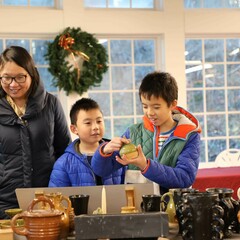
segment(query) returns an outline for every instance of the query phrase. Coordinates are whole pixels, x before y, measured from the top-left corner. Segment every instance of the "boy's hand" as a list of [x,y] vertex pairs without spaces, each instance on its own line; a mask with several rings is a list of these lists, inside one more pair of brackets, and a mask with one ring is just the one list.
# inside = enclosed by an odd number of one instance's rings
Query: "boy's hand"
[[120,137],[114,137],[110,142],[105,145],[103,150],[104,154],[109,154],[115,151],[119,151],[123,144],[127,144],[131,142],[130,139],[128,139]]
[[134,165],[138,167],[142,170],[146,168],[147,164],[147,160],[142,150],[141,145],[138,145],[137,148],[139,154],[138,157],[134,158],[128,159],[125,154],[124,154],[121,159],[119,156],[116,156],[116,161],[117,161],[123,165],[133,164]]

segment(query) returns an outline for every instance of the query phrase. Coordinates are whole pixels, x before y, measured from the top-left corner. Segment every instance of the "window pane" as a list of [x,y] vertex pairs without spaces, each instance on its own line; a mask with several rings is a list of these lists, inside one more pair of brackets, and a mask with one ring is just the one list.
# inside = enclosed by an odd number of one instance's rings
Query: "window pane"
[[109,139],[109,141],[112,137],[111,136],[111,128],[112,130],[111,125],[111,120],[109,119],[104,119],[105,129],[105,133],[103,137]]
[[132,7],[135,8],[154,8],[154,0],[132,0]]
[[238,149],[240,145],[240,138],[238,139],[230,139],[230,148],[237,148]]
[[220,64],[221,65],[215,65],[211,64],[212,67],[205,70],[205,73],[206,87],[223,87],[224,85],[224,65]]
[[109,4],[109,8],[130,8],[130,1],[128,0],[117,0],[119,1],[113,0],[108,0]]
[[92,86],[88,89],[91,90],[95,90],[93,91],[98,90],[108,90],[110,89],[109,78],[109,72],[107,72],[103,74],[101,84],[100,82],[100,86]]
[[219,153],[226,149],[227,145],[226,147],[226,140],[209,140],[208,143],[208,158],[209,162],[214,162],[216,158]]
[[135,95],[136,101],[136,114],[139,115],[143,115],[143,111],[142,104],[140,100],[138,90]]
[[112,40],[110,41],[111,53],[111,63],[115,64],[120,63],[124,64],[131,63],[132,59],[131,52],[131,41],[129,40]]
[[229,135],[232,136],[240,136],[240,114],[229,114],[228,118],[229,124]]
[[204,120],[204,116],[200,116],[196,114],[195,115],[199,121],[202,131],[201,133],[202,137],[205,137],[205,129]]
[[208,62],[220,62],[224,61],[224,41],[222,40],[205,40],[204,43],[205,57],[205,61]]
[[125,118],[123,119],[117,119],[117,120],[115,119],[113,120],[114,124],[114,136],[122,136],[123,134],[129,126],[130,126],[134,123],[132,118]]
[[104,117],[106,117],[110,116],[110,94],[108,93],[94,93],[94,94],[90,92],[89,94],[88,94],[90,98],[94,99],[99,105],[103,113]]
[[188,102],[187,106],[189,111],[192,112],[199,112],[197,113],[203,112],[203,91],[199,90],[200,91],[187,91],[187,104]]
[[227,61],[229,61],[233,62],[240,61],[240,40],[238,39],[228,39],[226,42],[226,46],[227,50],[226,51],[227,57]]
[[185,43],[185,59],[188,65],[189,64],[200,64],[202,61],[202,40],[186,40]]
[[3,5],[20,6],[28,6],[28,0],[3,0]]
[[228,64],[227,67],[227,86],[240,86],[240,64]]
[[185,8],[200,8],[201,6],[201,0],[193,0],[195,1],[191,0],[184,0],[184,4]]
[[52,76],[49,72],[47,68],[39,67],[38,68],[38,69],[41,79],[42,80],[47,91],[52,92],[57,92],[57,87],[53,86],[53,80],[52,82],[53,77]]
[[228,107],[229,111],[240,111],[240,89],[235,89],[237,90],[228,90]]
[[134,43],[134,60],[136,64],[141,63],[154,63],[155,55],[155,50],[154,41],[152,40],[135,40]]
[[15,46],[19,46],[23,47],[28,51],[30,52],[30,41],[25,39],[7,39],[6,42],[6,47],[9,47],[15,45]]
[[153,66],[136,66],[135,69],[135,89],[139,89],[142,79],[149,73],[153,71],[154,71],[155,67]]
[[84,6],[87,7],[91,7],[102,8],[106,8],[106,0],[84,0]]
[[54,0],[31,0],[30,5],[33,6],[41,6],[50,7],[54,7]]
[[190,88],[203,87],[203,82],[202,69],[202,65],[187,65],[185,66],[186,68],[185,72],[186,74],[186,79],[187,87]]
[[124,92],[126,93],[123,92],[119,93],[114,93],[113,102],[113,115],[116,116],[120,116],[133,115],[134,111],[133,110],[134,103],[133,105],[133,95],[132,93]]
[[48,61],[44,59],[46,58],[44,57],[47,52],[48,47],[47,43],[50,41],[42,40],[33,40],[32,43],[32,56],[36,64],[41,65],[47,65],[48,63]]
[[200,162],[206,162],[206,159],[205,154],[206,150],[204,149],[206,149],[205,145],[205,141],[201,141],[200,144]]
[[240,1],[238,0],[225,0],[225,6],[231,8],[240,8]]
[[222,127],[226,125],[226,116],[224,115],[217,114],[213,115],[208,115],[207,118],[207,128],[208,136],[212,137],[217,136],[226,136],[225,126],[224,128]]
[[124,67],[112,67],[112,88],[115,90],[119,90],[123,89],[124,90],[131,89],[133,88],[132,73],[132,67],[126,67],[122,66]]
[[225,111],[225,95],[224,90],[207,90],[206,93],[206,100],[207,112],[214,112],[221,111]]
[[204,0],[204,6],[202,7],[207,8],[222,8],[224,7],[223,2],[224,1],[219,0],[221,1],[217,0]]

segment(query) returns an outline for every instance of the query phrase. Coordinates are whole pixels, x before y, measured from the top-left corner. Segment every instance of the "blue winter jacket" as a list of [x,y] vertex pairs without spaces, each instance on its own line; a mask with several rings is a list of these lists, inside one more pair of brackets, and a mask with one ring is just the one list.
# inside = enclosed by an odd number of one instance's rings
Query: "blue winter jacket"
[[[51,174],[49,183],[49,187],[56,187],[79,186],[96,186],[96,178],[94,173],[87,159],[87,155],[83,154],[79,154],[75,149],[75,144],[81,140],[76,139],[66,148],[64,153],[55,163]],[[103,177],[102,180],[103,184],[106,185],[116,184],[123,183],[124,179],[124,173],[122,169],[118,169],[117,171],[114,171],[107,176]],[[103,139],[100,143],[104,143]]]
[[[160,128],[155,126],[145,117],[143,118],[143,122],[139,124],[135,124],[134,127],[139,129],[137,139],[133,139],[134,135],[131,134],[132,126],[126,130],[126,131],[123,135],[131,139],[132,142],[136,144],[141,144],[144,154],[147,154],[148,164],[142,173],[144,177],[160,185],[162,193],[167,191],[171,188],[189,188],[193,183],[197,173],[200,155],[200,135],[201,129],[198,120],[190,113],[181,107],[177,107],[173,113],[173,119],[178,122],[178,123],[174,131],[164,144],[159,152],[158,145],[158,137],[160,132]],[[95,173],[100,176],[105,176],[120,168],[127,169],[127,168],[116,161],[115,157],[120,152],[113,152],[112,154],[104,155],[102,150],[106,143],[103,143],[95,153],[92,159],[92,167]],[[139,131],[143,128],[142,132]]]

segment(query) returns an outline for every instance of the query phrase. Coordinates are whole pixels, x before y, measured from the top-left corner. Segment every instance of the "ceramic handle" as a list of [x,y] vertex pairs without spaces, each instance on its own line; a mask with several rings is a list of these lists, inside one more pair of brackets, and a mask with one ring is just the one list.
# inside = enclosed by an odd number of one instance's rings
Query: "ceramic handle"
[[213,217],[223,217],[224,215],[224,210],[221,206],[217,205],[215,205],[212,207],[213,213]]
[[27,211],[29,212],[33,212],[32,211],[35,205],[39,202],[45,202],[49,204],[52,212],[53,211],[55,210],[55,207],[52,201],[48,198],[44,196],[39,196],[39,197],[34,199],[28,207]]
[[21,228],[17,227],[17,220],[23,217],[23,214],[21,213],[17,214],[11,219],[11,226],[13,230],[16,234],[26,236],[28,235],[28,232],[27,227],[26,229],[23,225]]
[[[165,212],[167,209],[168,203],[171,201],[173,201],[173,196],[172,192],[168,192],[164,194],[163,194],[161,198],[161,210]],[[167,200],[164,199],[168,198],[167,199]]]
[[67,202],[67,208],[68,212],[71,211],[72,205],[70,199],[66,196],[62,195],[61,200],[62,202],[65,201]]

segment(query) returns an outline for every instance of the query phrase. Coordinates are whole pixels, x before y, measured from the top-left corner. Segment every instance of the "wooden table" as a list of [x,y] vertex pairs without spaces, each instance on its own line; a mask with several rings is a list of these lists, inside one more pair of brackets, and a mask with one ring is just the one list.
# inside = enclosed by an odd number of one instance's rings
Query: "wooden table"
[[198,191],[205,191],[207,187],[208,188],[230,188],[234,190],[233,197],[233,198],[237,200],[237,191],[240,186],[240,168],[239,166],[237,167],[219,167],[215,168],[199,169],[197,174],[196,179],[192,187],[198,189],[200,190]]

